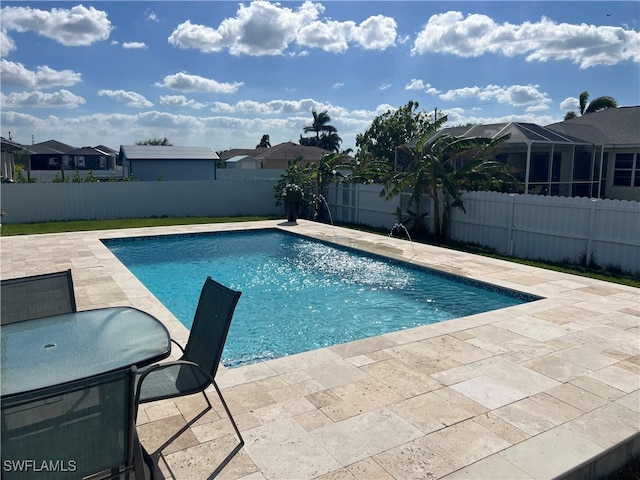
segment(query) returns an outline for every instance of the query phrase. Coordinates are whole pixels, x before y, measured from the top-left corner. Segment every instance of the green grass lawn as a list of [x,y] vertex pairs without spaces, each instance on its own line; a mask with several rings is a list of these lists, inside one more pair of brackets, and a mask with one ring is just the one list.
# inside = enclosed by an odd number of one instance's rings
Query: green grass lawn
[[2,225],[1,232],[2,236],[39,234],[97,230],[149,227],[197,224],[234,222],[276,219],[281,217],[244,216],[242,217],[161,217],[126,219],[96,220],[88,220],[16,224],[10,224]]
[[[2,225],[0,232],[1,236],[22,235],[98,230],[163,226],[236,222],[278,219],[282,217],[254,216],[237,217],[162,217],[131,219],[91,220]],[[567,273],[640,288],[640,274],[627,272],[612,272],[595,269],[589,269],[579,265],[569,264],[560,264],[534,260],[521,259],[498,254],[479,247],[454,243],[439,243],[440,246],[529,265],[540,268],[548,269]],[[347,225],[346,228],[356,228],[366,230],[383,235],[388,235],[388,232]]]

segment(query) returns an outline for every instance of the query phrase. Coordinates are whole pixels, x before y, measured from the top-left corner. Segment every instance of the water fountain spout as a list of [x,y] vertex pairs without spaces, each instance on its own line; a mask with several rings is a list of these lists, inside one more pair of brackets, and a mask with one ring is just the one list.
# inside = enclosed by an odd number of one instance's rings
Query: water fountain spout
[[[327,210],[331,226],[333,227],[334,225],[333,219],[331,213],[329,206],[325,198],[322,194],[317,195],[319,201],[323,203]],[[317,210],[316,212],[316,217],[317,215]]]
[[412,249],[413,255],[415,255],[415,247],[414,245],[411,237],[408,230],[404,224],[400,223],[395,223],[392,227],[389,234],[389,238],[393,236],[394,231],[399,230],[403,231],[407,237],[411,245]]

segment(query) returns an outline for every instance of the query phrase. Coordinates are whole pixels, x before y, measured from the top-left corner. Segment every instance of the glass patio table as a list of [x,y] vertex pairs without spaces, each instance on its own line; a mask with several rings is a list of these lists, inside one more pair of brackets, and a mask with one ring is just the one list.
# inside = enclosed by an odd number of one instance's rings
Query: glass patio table
[[131,307],[111,307],[75,312],[3,325],[0,329],[0,370],[1,396],[5,397],[84,378],[134,365],[141,367],[155,363],[169,356],[171,348],[170,335],[165,326],[152,315]]

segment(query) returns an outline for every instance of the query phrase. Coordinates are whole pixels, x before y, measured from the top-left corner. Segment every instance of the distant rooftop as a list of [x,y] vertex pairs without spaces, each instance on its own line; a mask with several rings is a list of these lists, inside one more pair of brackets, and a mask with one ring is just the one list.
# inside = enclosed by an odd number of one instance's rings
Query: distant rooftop
[[200,160],[219,160],[218,156],[212,148],[207,146],[202,147],[196,146],[163,146],[141,145],[121,145],[119,154],[130,160],[132,159],[141,160],[175,160],[179,159]]

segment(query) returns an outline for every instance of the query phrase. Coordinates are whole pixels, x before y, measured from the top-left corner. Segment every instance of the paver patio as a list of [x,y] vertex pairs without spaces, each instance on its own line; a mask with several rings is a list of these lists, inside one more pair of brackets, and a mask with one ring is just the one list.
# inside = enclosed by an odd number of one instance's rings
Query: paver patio
[[[577,478],[611,469],[632,455],[640,455],[640,290],[628,287],[386,237],[305,221],[293,226],[276,221],[233,223],[6,237],[1,238],[2,279],[72,268],[79,309],[129,304],[162,318],[174,338],[185,344],[188,331],[99,241],[106,238],[258,228],[280,228],[544,297],[538,301],[232,369],[220,368],[217,380],[247,443],[218,478],[230,479],[350,479],[522,479],[570,476]],[[232,430],[214,393],[210,397],[215,407],[163,451],[158,464],[167,479],[206,479],[234,444]],[[142,405],[138,421],[139,434],[146,449],[152,452],[205,406],[201,395]]]

